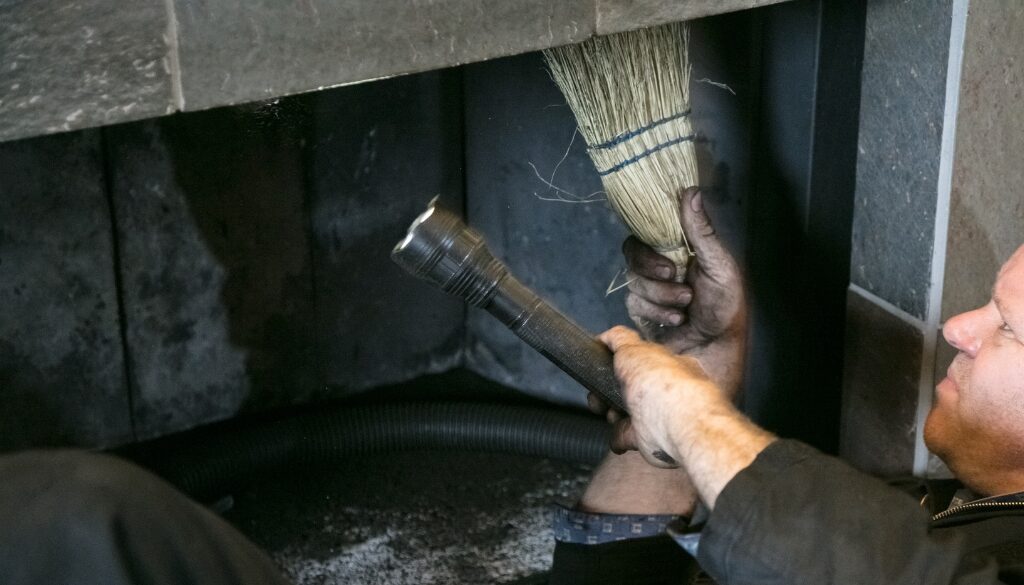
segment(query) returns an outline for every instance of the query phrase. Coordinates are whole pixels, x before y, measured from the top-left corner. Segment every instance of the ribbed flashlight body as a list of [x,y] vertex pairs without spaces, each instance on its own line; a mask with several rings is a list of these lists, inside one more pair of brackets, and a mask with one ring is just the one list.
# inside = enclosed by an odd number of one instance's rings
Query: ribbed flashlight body
[[614,376],[612,355],[606,346],[545,301],[510,274],[506,266],[489,252],[481,235],[464,224],[459,217],[432,204],[412,225],[406,238],[396,246],[392,253],[393,260],[412,274],[434,283],[444,291],[464,299],[469,304],[487,310],[523,340],[588,389],[595,392],[617,408],[625,410],[618,383]]

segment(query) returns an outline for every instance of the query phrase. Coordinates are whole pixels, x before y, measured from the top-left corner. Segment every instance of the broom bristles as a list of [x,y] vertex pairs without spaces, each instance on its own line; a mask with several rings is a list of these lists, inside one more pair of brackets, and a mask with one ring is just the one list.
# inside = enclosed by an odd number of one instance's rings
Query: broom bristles
[[673,24],[590,39],[580,44],[546,50],[545,56],[553,78],[563,93],[576,118],[590,155],[601,177],[609,201],[631,231],[640,239],[684,268],[691,254],[679,219],[678,196],[685,188],[698,185],[694,137],[689,115],[689,92],[688,31],[683,23]]

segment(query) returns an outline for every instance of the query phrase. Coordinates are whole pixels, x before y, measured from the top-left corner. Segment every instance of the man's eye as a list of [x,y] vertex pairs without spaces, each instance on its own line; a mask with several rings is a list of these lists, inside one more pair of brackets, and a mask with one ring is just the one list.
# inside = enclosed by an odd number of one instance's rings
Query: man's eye
[[1008,324],[1004,321],[1000,327],[998,328],[1003,331],[1010,332],[1012,331]]

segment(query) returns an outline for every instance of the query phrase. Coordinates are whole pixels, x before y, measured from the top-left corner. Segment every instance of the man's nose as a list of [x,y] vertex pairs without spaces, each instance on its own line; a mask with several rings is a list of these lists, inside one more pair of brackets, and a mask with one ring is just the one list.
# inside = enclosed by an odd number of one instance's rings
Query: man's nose
[[973,358],[981,347],[981,337],[978,333],[977,329],[979,325],[978,311],[971,311],[956,316],[946,321],[943,327],[943,335],[947,342],[955,348]]

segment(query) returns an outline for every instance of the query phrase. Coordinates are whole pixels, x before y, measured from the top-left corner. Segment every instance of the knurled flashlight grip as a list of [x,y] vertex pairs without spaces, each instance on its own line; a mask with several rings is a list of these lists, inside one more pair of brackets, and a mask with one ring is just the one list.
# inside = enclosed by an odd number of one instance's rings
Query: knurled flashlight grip
[[606,346],[542,299],[510,274],[506,266],[490,253],[481,235],[464,224],[459,217],[437,206],[436,198],[412,224],[407,235],[392,251],[392,259],[407,271],[436,285],[443,290],[491,313],[523,340],[587,388],[618,409],[625,411],[625,405],[614,375],[612,354]]

